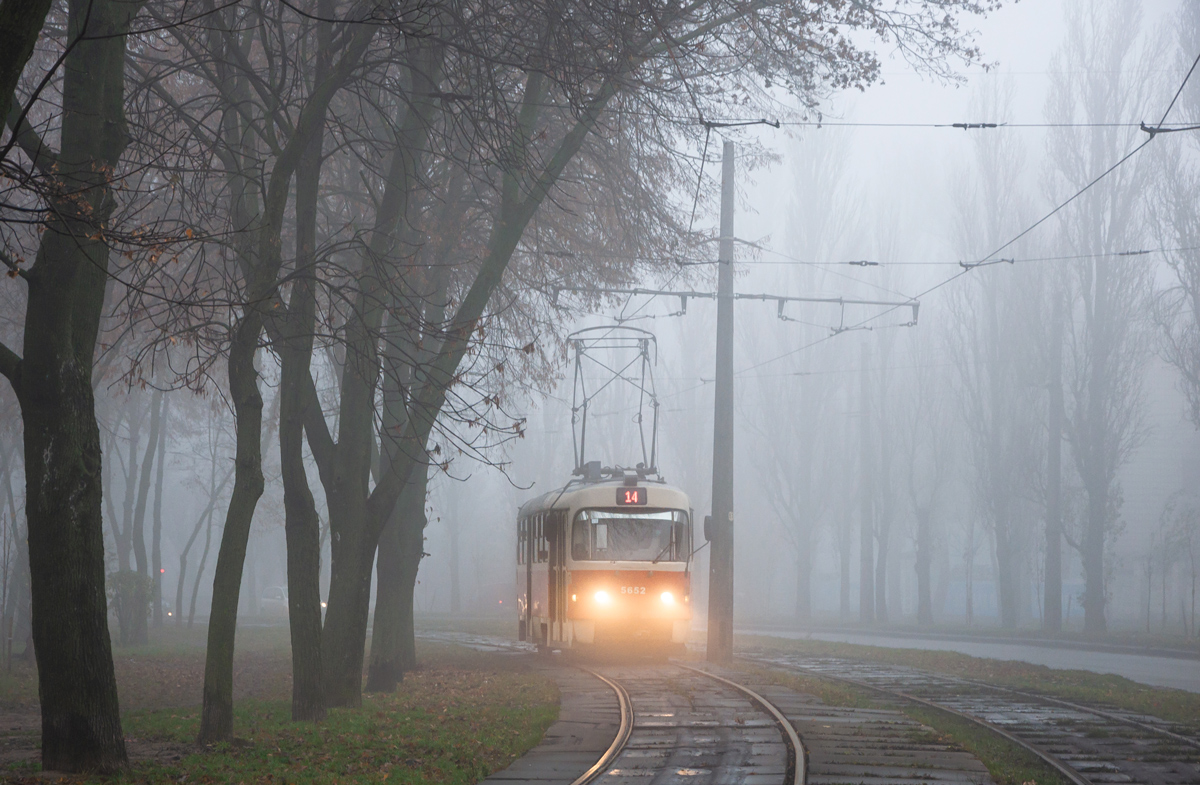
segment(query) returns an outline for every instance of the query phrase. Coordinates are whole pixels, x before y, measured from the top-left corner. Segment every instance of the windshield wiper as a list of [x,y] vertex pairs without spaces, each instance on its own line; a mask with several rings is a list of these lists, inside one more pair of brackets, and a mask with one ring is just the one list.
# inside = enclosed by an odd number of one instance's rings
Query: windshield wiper
[[674,544],[673,541],[669,541],[666,545],[652,561],[651,564],[657,564],[660,560]]

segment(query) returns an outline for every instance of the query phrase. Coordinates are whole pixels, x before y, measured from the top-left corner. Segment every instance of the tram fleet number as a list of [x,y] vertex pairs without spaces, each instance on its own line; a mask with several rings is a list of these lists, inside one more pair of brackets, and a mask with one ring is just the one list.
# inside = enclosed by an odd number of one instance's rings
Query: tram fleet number
[[642,487],[622,487],[617,489],[616,496],[616,502],[618,506],[632,506],[636,505],[641,506],[647,505],[648,501],[647,496],[647,489]]
[[646,594],[646,588],[637,586],[621,586],[621,594],[633,594],[642,595]]

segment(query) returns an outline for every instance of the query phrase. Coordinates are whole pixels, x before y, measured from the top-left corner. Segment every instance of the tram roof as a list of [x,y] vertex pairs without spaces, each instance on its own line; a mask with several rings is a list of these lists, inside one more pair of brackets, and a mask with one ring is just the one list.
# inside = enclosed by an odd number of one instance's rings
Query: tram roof
[[[542,494],[527,501],[518,509],[518,519],[542,510],[565,509],[576,506],[615,507],[615,491],[626,486],[622,478],[597,482],[573,481],[562,487]],[[688,497],[682,489],[661,481],[642,481],[636,486],[648,489],[648,507],[686,509],[691,506]]]

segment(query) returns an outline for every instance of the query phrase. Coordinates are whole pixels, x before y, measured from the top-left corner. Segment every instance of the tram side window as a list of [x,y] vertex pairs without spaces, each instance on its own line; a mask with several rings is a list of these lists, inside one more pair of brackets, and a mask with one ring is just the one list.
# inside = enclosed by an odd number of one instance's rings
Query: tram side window
[[518,523],[517,565],[522,565],[526,563],[526,559],[528,536],[528,519],[521,519]]
[[547,535],[546,522],[546,517],[544,514],[537,517],[535,525],[535,563],[546,563],[549,559],[549,543]]

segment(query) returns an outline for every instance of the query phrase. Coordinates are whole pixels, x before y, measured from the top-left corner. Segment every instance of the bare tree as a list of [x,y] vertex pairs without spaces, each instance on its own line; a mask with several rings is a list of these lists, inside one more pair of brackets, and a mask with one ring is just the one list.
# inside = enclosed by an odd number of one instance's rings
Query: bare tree
[[[974,507],[991,536],[997,569],[995,578],[1002,627],[1015,627],[1019,621],[1021,586],[1025,571],[1024,549],[1026,541],[1020,505],[1028,479],[1025,468],[1033,463],[1030,452],[1036,427],[1036,388],[1032,381],[1037,365],[1029,315],[1036,306],[1027,269],[1004,266],[986,268],[956,292],[951,311],[959,327],[953,332],[947,348],[957,371],[961,416],[968,432],[973,479]],[[976,177],[963,180],[960,200],[961,252],[965,259],[979,259],[1007,241],[1018,230],[1021,212],[1019,179],[1023,172],[1023,152],[1012,136],[981,138],[974,144]],[[978,111],[983,115],[1002,116],[1012,94],[1009,89],[980,95]],[[977,541],[971,524],[967,552],[967,582],[971,582]]]
[[[1142,439],[1142,367],[1149,355],[1145,319],[1151,283],[1150,268],[1140,259],[1116,255],[1137,245],[1144,235],[1141,198],[1151,169],[1145,160],[1133,159],[1084,195],[1060,219],[1063,247],[1081,258],[1074,266],[1073,306],[1066,333],[1066,437],[1087,498],[1081,529],[1068,539],[1079,551],[1085,575],[1084,628],[1088,634],[1101,634],[1107,629],[1106,547],[1119,525],[1122,498],[1117,474]],[[1057,122],[1097,122],[1116,114],[1138,115],[1153,95],[1149,78],[1151,58],[1138,52],[1141,5],[1135,2],[1118,2],[1104,8],[1079,2],[1068,7],[1068,38],[1059,57],[1046,114]],[[1059,195],[1082,187],[1136,144],[1135,135],[1117,129],[1093,127],[1084,132],[1059,129],[1051,136],[1052,189]]]
[[[7,251],[2,260],[28,287],[22,353],[0,344],[0,370],[16,390],[24,423],[33,626],[42,713],[42,765],[47,769],[74,771],[120,769],[126,760],[107,625],[101,499],[101,456],[92,385],[93,360],[104,299],[110,254],[108,233],[116,205],[118,177],[128,140],[124,118],[126,35],[142,3],[107,0],[79,0],[68,3],[57,151],[26,122],[12,134],[31,170],[21,181],[41,183],[41,205],[48,213],[33,266],[24,268]],[[6,75],[4,101],[7,107],[13,84]],[[8,13],[17,3],[5,2],[1,10]],[[28,53],[28,46],[19,46],[14,52]]]

